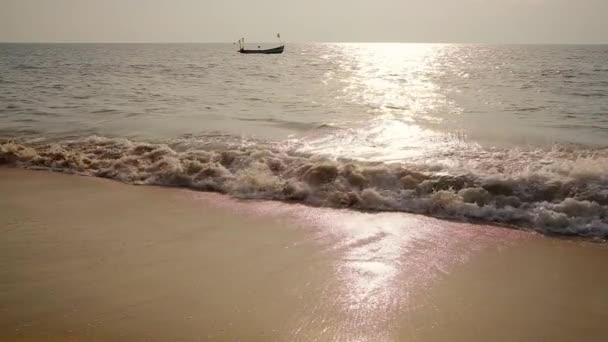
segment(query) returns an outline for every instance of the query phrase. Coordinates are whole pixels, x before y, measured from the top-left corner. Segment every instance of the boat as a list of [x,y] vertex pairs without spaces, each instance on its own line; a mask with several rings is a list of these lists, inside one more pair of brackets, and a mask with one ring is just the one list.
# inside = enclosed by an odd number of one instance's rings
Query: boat
[[[238,43],[239,43],[239,48],[238,52],[240,53],[247,54],[281,54],[284,52],[285,46],[282,41],[280,46],[273,48],[267,49],[263,49],[259,46],[258,45],[258,49],[245,49],[245,39],[241,38]],[[277,37],[280,42],[280,34],[277,34]]]
[[269,49],[247,49],[241,48],[238,52],[246,54],[280,54],[284,52],[284,46],[285,45]]

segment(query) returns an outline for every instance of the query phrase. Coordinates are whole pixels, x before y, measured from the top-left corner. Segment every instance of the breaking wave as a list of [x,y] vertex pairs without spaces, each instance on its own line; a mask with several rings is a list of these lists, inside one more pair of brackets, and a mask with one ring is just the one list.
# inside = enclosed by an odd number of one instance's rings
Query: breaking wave
[[464,173],[462,168],[416,163],[395,163],[367,162],[299,152],[296,147],[255,141],[233,140],[224,137],[176,140],[169,143],[144,143],[121,139],[90,137],[83,139],[57,142],[31,141],[0,141],[0,164],[110,178],[128,183],[184,187],[198,190],[219,192],[242,198],[292,201],[316,206],[381,211],[403,211],[445,218],[498,223],[547,233],[602,238],[608,237],[608,149],[574,151],[565,149],[539,152],[542,158],[531,168],[489,168],[479,161],[481,157],[508,166],[511,150],[473,158],[479,162]]

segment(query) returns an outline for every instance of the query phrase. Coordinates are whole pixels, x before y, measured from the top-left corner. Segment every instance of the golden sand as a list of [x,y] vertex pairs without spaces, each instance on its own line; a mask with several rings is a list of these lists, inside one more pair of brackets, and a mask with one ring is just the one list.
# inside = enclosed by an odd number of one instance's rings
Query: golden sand
[[101,179],[13,169],[0,170],[0,340],[114,340],[343,341],[602,341],[606,336],[605,324],[608,320],[608,247],[602,244],[551,238],[504,228],[443,221],[421,216],[398,213],[369,213],[308,207],[267,201],[241,201],[218,195],[175,189],[126,185]]

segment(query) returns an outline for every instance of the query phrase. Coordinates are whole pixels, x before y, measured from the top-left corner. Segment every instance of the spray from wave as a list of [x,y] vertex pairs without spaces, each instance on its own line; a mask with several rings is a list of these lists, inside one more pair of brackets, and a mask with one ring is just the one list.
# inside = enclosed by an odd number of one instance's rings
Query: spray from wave
[[[109,178],[128,183],[184,187],[198,190],[220,192],[241,198],[292,201],[316,206],[381,211],[402,211],[452,219],[473,220],[505,224],[552,234],[575,235],[600,238],[608,238],[608,151],[602,150],[580,152],[564,150],[544,152],[544,160],[550,159],[553,152],[559,160],[552,163],[539,162],[533,170],[501,172],[476,167],[463,172],[462,168],[444,168],[422,163],[417,164],[366,162],[298,152],[293,147],[257,142],[227,142],[221,139],[206,139],[203,144],[193,144],[187,139],[165,144],[140,143],[124,139],[89,138],[53,143],[0,141],[0,164],[37,169],[43,169]],[[508,150],[501,155],[494,155],[492,160],[507,164]]]

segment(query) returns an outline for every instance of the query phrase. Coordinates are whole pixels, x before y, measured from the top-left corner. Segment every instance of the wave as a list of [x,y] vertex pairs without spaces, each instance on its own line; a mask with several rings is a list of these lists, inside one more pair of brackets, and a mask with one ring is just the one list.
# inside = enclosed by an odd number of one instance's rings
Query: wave
[[30,65],[26,64],[20,64],[15,67],[15,68],[19,70],[40,70],[45,68],[41,66]]
[[602,238],[608,237],[608,151],[568,151],[571,157],[555,163],[541,162],[534,171],[502,173],[482,172],[482,169],[472,169],[467,173],[454,174],[421,164],[368,162],[299,152],[294,146],[228,138],[219,135],[200,139],[188,138],[165,143],[147,143],[93,136],[77,140],[54,142],[30,142],[0,141],[0,164],[110,178],[128,183],[183,187],[204,191],[212,191],[249,199],[266,199],[298,202],[310,205],[378,211],[400,211],[430,215],[435,217],[496,223],[547,233]]

